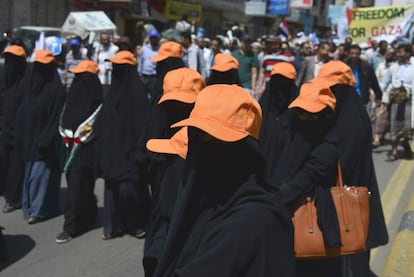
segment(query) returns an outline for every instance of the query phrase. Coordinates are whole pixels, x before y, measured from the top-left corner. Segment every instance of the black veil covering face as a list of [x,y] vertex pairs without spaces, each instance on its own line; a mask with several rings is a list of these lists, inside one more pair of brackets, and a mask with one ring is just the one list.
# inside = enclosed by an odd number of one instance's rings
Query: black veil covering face
[[59,166],[58,156],[60,145],[60,137],[58,131],[58,126],[59,118],[65,99],[65,92],[61,84],[56,65],[54,62],[46,64],[35,62],[32,67],[31,78],[24,79],[26,83],[22,84],[26,89],[24,92],[23,99],[18,111],[16,119],[16,140],[17,145],[21,145],[20,149],[22,156],[26,161],[35,160],[46,160],[52,168]]
[[221,71],[212,70],[210,77],[209,77],[207,85],[222,84],[228,84],[230,85],[235,84],[241,86],[238,71],[237,69],[232,69],[223,72]]
[[78,128],[78,126],[92,114],[103,101],[102,85],[100,83],[96,75],[88,72],[81,73],[76,73],[75,78],[68,93],[64,112],[62,116],[62,127],[74,131]]
[[105,179],[115,180],[128,177],[134,179],[138,179],[138,172],[136,166],[136,158],[140,145],[136,142],[141,141],[144,131],[144,125],[148,112],[148,101],[145,92],[144,86],[134,66],[127,64],[113,64],[112,82],[107,96],[104,101],[102,108],[95,122],[95,129],[98,140],[98,153],[99,168]]
[[264,153],[267,153],[266,158],[270,177],[272,178],[276,169],[281,153],[286,143],[288,130],[291,118],[291,112],[287,107],[296,96],[297,92],[294,84],[294,80],[285,77],[279,74],[276,74],[271,76],[269,83],[259,102],[262,108],[263,114],[263,118],[259,141]]
[[5,62],[5,72],[3,87],[0,88],[0,122],[1,120],[0,132],[0,194],[4,194],[6,204],[13,208],[17,208],[21,206],[21,201],[22,183],[24,172],[24,161],[16,155],[15,139],[16,121],[15,123],[18,108],[21,103],[24,90],[22,83],[28,83],[22,80],[28,78],[30,70],[25,58],[8,53],[4,54]]
[[264,158],[256,140],[248,137],[236,142],[228,143],[220,141],[196,128],[189,127],[188,135],[189,139],[188,152],[182,185],[181,185],[165,247],[156,272],[154,276],[275,276],[294,276],[294,265],[292,227],[288,213],[276,194],[268,192],[269,185],[263,172],[264,166]]
[[23,93],[24,89],[22,84],[28,82],[23,80],[25,78],[27,79],[30,74],[30,69],[24,57],[20,57],[9,54],[5,54],[5,79],[4,86],[1,91],[1,111],[0,113],[2,118],[1,135],[1,142],[10,146],[14,145],[15,133],[15,119],[17,110],[22,101]]
[[26,71],[27,64],[26,59],[25,57],[16,56],[8,53],[7,52],[4,56],[5,61],[4,68],[5,73],[4,82],[4,88],[9,88],[16,84],[16,82],[20,81],[23,77]]

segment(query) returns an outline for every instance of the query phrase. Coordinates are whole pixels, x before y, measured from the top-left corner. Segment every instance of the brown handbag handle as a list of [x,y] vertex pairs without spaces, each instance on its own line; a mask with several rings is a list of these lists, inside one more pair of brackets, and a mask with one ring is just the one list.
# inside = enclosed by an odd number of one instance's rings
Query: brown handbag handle
[[342,215],[344,224],[344,228],[346,232],[349,232],[350,230],[348,215],[347,211],[347,207],[345,199],[344,189],[342,173],[340,163],[340,161],[338,161],[338,171],[337,182],[336,186],[338,187],[340,196],[340,202],[342,209]]

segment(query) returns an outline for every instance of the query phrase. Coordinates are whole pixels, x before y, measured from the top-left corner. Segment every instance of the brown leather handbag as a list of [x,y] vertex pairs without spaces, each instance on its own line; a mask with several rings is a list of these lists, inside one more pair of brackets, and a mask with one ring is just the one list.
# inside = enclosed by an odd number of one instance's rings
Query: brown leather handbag
[[344,186],[342,176],[340,164],[338,162],[338,170],[337,185],[330,189],[336,210],[339,224],[341,240],[342,246],[329,248],[325,246],[322,233],[317,223],[317,212],[315,204],[315,198],[310,195],[303,195],[293,204],[292,209],[293,214],[292,219],[294,226],[294,243],[295,255],[297,259],[316,259],[327,258],[357,253],[366,251],[366,241],[368,233],[369,217],[369,192],[367,187],[355,186]]

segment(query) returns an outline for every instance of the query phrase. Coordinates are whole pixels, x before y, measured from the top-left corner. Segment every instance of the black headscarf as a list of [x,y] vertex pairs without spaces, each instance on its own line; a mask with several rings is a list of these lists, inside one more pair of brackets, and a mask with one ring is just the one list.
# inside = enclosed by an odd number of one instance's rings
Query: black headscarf
[[291,117],[291,112],[288,108],[289,103],[296,97],[296,87],[293,79],[290,79],[278,74],[272,75],[268,85],[260,100],[260,104],[262,109],[263,118],[259,141],[264,153],[266,153],[267,166],[270,176],[272,176],[277,166],[281,153],[283,150],[286,143],[287,135]]
[[176,204],[165,248],[154,276],[224,276],[295,276],[294,263],[292,229],[290,218],[277,195],[267,191],[268,184],[263,173],[264,159],[256,141],[249,137],[235,143],[226,143],[217,141],[203,142],[198,137],[205,134],[196,128],[189,127],[189,143],[184,178]]
[[4,86],[1,92],[1,110],[2,122],[1,142],[5,145],[10,146],[14,146],[15,132],[15,122],[17,110],[21,103],[24,89],[21,83],[28,83],[21,81],[30,75],[29,68],[24,57],[20,57],[10,54],[5,54],[5,74],[6,76]]
[[[83,73],[76,73],[72,84],[68,93],[65,105],[61,117],[61,127],[65,129],[70,129],[74,134],[79,126],[94,113],[103,100],[103,95],[102,86],[96,74],[85,72]],[[94,144],[96,141],[94,137],[86,143],[82,143],[76,154],[76,158],[71,162],[70,171],[90,171],[94,170],[95,155],[94,150]],[[73,144],[71,141],[66,149],[68,158],[72,150]]]
[[229,85],[235,84],[240,86],[241,85],[239,77],[238,70],[236,69],[231,69],[229,70],[224,72],[213,70],[212,71],[207,83],[207,85],[222,84],[231,84]]
[[148,102],[144,86],[136,70],[135,66],[127,64],[113,64],[112,82],[108,94],[105,99],[101,110],[94,125],[97,139],[97,151],[99,171],[103,178],[113,181],[119,181],[122,179],[134,180],[139,178],[136,162],[137,153],[139,146],[138,142],[144,134],[144,129],[148,108]]
[[75,74],[75,77],[68,93],[64,110],[62,116],[62,121],[61,123],[63,128],[69,129],[75,132],[79,125],[91,115],[103,101],[103,97],[102,86],[96,74],[94,74],[87,72]]
[[4,67],[5,65],[4,73],[5,71],[4,86],[5,89],[9,88],[13,86],[21,80],[25,74],[27,65],[26,59],[27,58],[18,56],[8,53],[7,52],[4,56],[5,62]]
[[65,91],[62,85],[57,71],[57,67],[55,63],[44,64],[35,62],[31,73],[30,78],[25,79],[23,85],[25,89],[22,102],[17,113],[16,120],[16,142],[23,156],[24,160],[28,161],[35,160],[42,160],[50,163],[50,166],[59,166],[58,157],[61,139],[58,130],[59,119],[65,99]]

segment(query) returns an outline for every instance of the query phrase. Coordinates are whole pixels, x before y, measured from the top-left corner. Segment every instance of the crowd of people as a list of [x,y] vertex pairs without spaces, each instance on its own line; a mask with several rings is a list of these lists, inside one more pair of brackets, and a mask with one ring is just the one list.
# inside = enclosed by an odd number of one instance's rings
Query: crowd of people
[[[372,41],[370,49],[362,49],[348,38],[343,44],[337,45],[328,39],[316,42],[307,38],[295,44],[293,39],[270,35],[255,40],[239,30],[229,37],[217,36],[212,39],[196,36],[190,24],[179,24],[180,41],[163,38],[156,29],[149,30],[144,45],[132,46],[130,39],[123,37],[114,42],[108,33],[102,33],[93,47],[86,48],[78,37],[68,39],[66,56],[56,57],[48,50],[36,50],[30,62],[22,44],[12,43],[3,52],[5,71],[1,94],[0,190],[5,200],[4,214],[22,209],[24,219],[31,225],[59,214],[59,200],[64,202],[64,223],[55,243],[66,243],[90,229],[98,215],[94,188],[97,177],[104,179],[103,241],[127,235],[146,240],[142,264],[147,276],[370,276],[369,251],[387,243],[388,239],[372,157],[372,149],[386,142],[386,133],[390,133],[391,149],[386,161],[398,160],[398,144],[403,145],[405,158],[411,159],[413,155],[410,145],[414,120],[412,97],[414,73],[413,45]],[[368,187],[370,192],[370,220],[365,252],[325,259],[295,260],[290,206],[303,194],[312,193],[316,199],[319,222],[327,247],[338,247],[341,243],[329,187],[335,185],[338,161],[342,169],[344,183]],[[62,172],[68,187],[65,199],[59,199]]]

